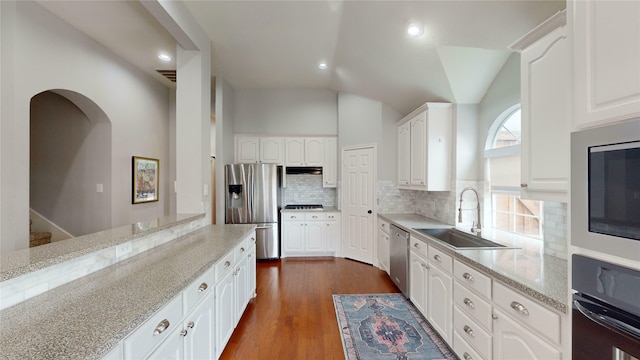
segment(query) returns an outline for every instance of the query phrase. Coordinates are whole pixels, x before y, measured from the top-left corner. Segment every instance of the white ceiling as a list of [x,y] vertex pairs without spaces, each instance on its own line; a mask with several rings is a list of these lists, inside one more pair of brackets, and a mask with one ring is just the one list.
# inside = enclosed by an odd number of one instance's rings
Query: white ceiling
[[[212,41],[212,70],[214,75],[223,77],[235,88],[297,88],[326,89],[351,93],[379,100],[404,114],[427,101],[448,101],[460,103],[478,103],[510,54],[508,46],[556,12],[565,8],[565,0],[530,0],[488,1],[481,0],[413,1],[237,1],[185,1],[187,7]],[[175,54],[175,41],[137,1],[94,1],[40,1],[44,6],[121,56],[167,84],[166,80],[155,73],[155,69],[176,67],[172,64],[161,64],[156,57],[159,50]],[[425,35],[417,39],[408,38],[405,27],[412,19],[424,23]],[[330,69],[323,71],[317,69],[319,61],[327,62]]]

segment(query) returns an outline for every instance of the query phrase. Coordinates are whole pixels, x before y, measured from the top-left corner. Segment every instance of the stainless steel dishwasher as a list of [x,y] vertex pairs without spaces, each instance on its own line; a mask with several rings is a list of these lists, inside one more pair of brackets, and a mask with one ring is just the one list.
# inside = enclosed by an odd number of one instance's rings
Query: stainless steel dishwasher
[[408,258],[409,240],[410,236],[408,232],[392,224],[390,227],[391,229],[390,254],[390,276],[392,280],[404,295],[408,298],[410,296],[409,292],[408,279],[409,270],[408,272]]

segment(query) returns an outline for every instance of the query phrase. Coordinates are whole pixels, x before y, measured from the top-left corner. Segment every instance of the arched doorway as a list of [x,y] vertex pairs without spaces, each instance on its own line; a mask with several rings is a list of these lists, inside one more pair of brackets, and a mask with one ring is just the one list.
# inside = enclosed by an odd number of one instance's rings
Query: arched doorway
[[87,97],[74,91],[59,89],[52,89],[32,96],[30,105],[30,215],[35,224],[31,231],[49,231],[53,233],[52,241],[61,240],[70,236],[79,236],[111,228],[111,188],[112,138],[111,122],[97,104]]

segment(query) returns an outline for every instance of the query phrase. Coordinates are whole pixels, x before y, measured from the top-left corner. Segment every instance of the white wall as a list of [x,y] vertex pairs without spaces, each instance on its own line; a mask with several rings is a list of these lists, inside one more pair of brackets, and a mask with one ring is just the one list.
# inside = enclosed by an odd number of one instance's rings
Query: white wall
[[[112,196],[112,227],[166,215],[168,210],[168,172],[163,169],[169,162],[168,132],[169,90],[163,85],[140,71],[43,8],[35,2],[17,2],[14,11],[12,3],[0,2],[2,7],[2,134],[2,211],[0,220],[2,252],[28,247],[29,161],[29,104],[32,96],[48,89],[68,89],[82,94],[97,104],[112,122],[112,164],[112,192],[104,195]],[[158,202],[135,205],[131,205],[131,158],[135,155],[160,159],[160,193]],[[14,77],[5,78],[5,74],[10,74]],[[5,60],[10,57],[13,64]],[[16,104],[12,110],[10,104]]]
[[476,104],[457,104],[455,107],[455,144],[454,148],[455,158],[455,170],[454,179],[459,180],[480,180],[484,163],[483,158],[480,142],[485,143],[479,138],[483,136],[478,132],[479,124],[479,106]]
[[337,135],[337,124],[338,111],[335,92],[328,90],[300,89],[236,89],[233,104],[234,119],[233,132],[239,134],[266,134],[289,135]]
[[[478,160],[484,163],[483,152],[489,129],[495,120],[500,114],[511,106],[520,103],[520,55],[517,53],[513,53],[493,81],[479,105],[479,109],[478,144],[480,148]],[[484,166],[480,171],[480,175],[484,180]]]
[[225,203],[226,196],[224,166],[234,162],[234,124],[235,120],[234,107],[235,91],[222,77],[216,77],[215,103],[216,125],[216,160],[215,164],[216,188],[216,224],[225,224],[225,214],[226,210]]

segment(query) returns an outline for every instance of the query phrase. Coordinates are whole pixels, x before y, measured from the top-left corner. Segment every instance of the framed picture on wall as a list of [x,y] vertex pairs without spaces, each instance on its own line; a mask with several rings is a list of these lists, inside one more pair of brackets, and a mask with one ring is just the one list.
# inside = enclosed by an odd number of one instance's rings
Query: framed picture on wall
[[159,160],[157,159],[133,156],[132,162],[133,172],[133,176],[132,203],[135,204],[158,201]]

